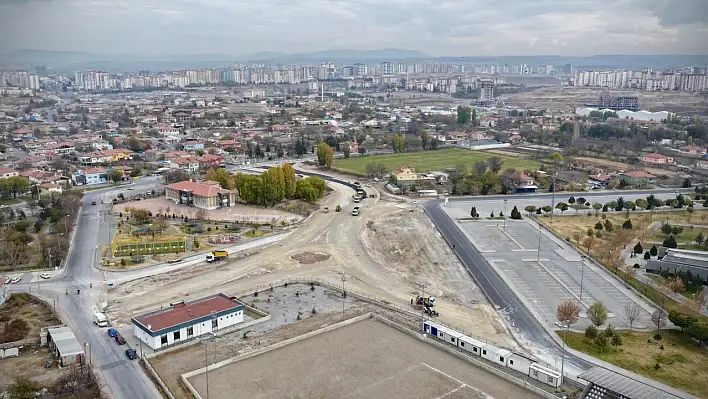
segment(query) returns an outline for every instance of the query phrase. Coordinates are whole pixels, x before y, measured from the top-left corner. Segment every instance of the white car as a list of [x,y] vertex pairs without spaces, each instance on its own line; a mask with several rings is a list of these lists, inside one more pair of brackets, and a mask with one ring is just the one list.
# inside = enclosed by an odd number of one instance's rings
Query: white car
[[371,187],[371,185],[372,184],[368,183],[367,182],[366,187]]
[[51,277],[49,273],[44,272],[40,274],[39,273],[39,277],[43,279],[49,279]]
[[7,277],[4,282],[4,284],[10,284],[12,279],[11,277]]
[[18,283],[20,282],[22,278],[20,277],[14,277],[16,278],[12,278],[10,282],[14,284],[14,283]]
[[131,191],[136,189],[133,187],[127,187],[127,190]]

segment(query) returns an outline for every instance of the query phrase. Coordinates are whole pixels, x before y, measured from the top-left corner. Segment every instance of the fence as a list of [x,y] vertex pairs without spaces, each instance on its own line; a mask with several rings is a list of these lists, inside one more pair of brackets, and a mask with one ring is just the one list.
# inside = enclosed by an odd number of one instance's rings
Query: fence
[[114,244],[113,249],[113,256],[119,257],[120,256],[147,255],[161,254],[186,252],[186,241],[170,241],[172,242],[152,243],[124,244]]

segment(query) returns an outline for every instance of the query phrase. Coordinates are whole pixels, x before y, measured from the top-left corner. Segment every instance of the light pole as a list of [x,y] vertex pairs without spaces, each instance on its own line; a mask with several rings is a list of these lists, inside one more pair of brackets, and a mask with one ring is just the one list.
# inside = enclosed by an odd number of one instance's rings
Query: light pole
[[580,295],[579,299],[582,306],[583,287],[584,275],[584,267],[586,258],[583,254],[583,256],[581,256],[581,278],[580,291]]
[[542,234],[542,225],[540,221],[538,222],[539,226],[538,244],[537,257],[537,263],[541,262],[540,261],[541,242]]
[[[206,389],[206,399],[210,398],[209,397],[209,387],[208,366],[208,353],[207,349],[208,349],[209,338],[206,338],[202,340],[202,341],[204,345],[205,365],[205,369]],[[214,337],[214,333],[210,331],[207,335],[213,339]]]
[[507,209],[507,199],[504,199],[504,205],[503,226],[503,230],[506,231],[506,227]]
[[553,221],[554,212],[555,206],[555,193],[557,188],[555,185],[555,179],[556,175],[554,171],[554,173],[552,176],[552,182],[551,187],[553,188],[552,192],[551,219],[551,224]]
[[346,272],[342,271],[342,277],[341,275],[342,285],[342,319],[344,319],[345,305],[346,292],[345,289],[345,273]]
[[88,342],[84,342],[84,344],[85,350],[88,355],[88,364],[90,367],[91,363],[91,356],[90,345]]

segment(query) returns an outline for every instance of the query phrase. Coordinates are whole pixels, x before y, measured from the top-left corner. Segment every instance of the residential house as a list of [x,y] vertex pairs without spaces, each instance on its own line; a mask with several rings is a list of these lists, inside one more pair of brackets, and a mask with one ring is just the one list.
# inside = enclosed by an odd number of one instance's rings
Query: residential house
[[519,172],[516,172],[509,175],[505,178],[505,183],[508,187],[513,189],[517,193],[530,193],[534,192],[538,189],[533,178],[523,173]]
[[196,141],[187,141],[183,143],[184,152],[185,151],[195,151],[204,150],[204,143]]
[[224,162],[224,157],[219,155],[209,154],[204,154],[203,156],[198,158],[199,165],[202,170],[213,168],[218,168],[222,166]]
[[202,209],[211,210],[221,207],[229,207],[236,203],[237,197],[236,192],[229,191],[221,188],[218,182],[210,181],[195,182],[193,181],[183,181],[165,186],[165,194],[166,198],[173,201],[177,204],[192,206]]
[[92,149],[97,150],[112,150],[113,146],[107,141],[103,140],[97,140],[99,141],[92,142],[90,145]]
[[642,156],[641,160],[646,163],[657,164],[673,164],[674,162],[673,158],[672,157],[668,157],[661,154],[655,153],[652,153]]
[[80,165],[87,166],[111,163],[113,159],[112,155],[104,153],[103,151],[96,151],[98,152],[93,152],[81,155],[78,158]]
[[39,185],[40,193],[40,194],[49,193],[60,193],[62,192],[62,188],[58,185],[53,183],[43,183]]
[[611,179],[610,175],[605,175],[600,174],[596,175],[592,175],[588,176],[588,184],[593,188],[606,188],[609,183]]
[[418,176],[414,169],[406,166],[402,166],[401,168],[391,172],[396,176],[397,182],[401,183],[406,182],[414,182],[417,180]]
[[76,171],[72,177],[77,185],[87,185],[104,184],[109,182],[108,170],[105,168],[88,168],[90,169],[80,170]]
[[25,177],[33,184],[37,184],[44,183],[50,175],[43,171],[36,169],[30,169],[22,171],[18,175]]
[[696,168],[703,169],[705,170],[708,169],[708,161],[706,160],[701,160],[696,163]]
[[199,164],[198,158],[194,157],[177,157],[169,160],[169,166],[170,168],[183,170],[189,172],[195,172],[199,170],[200,162]]
[[703,155],[707,153],[707,152],[706,148],[698,146],[691,145],[689,146],[684,146],[679,148],[679,152],[687,154],[692,155]]
[[629,186],[644,188],[653,186],[655,181],[655,176],[643,171],[628,171],[630,172],[620,173],[619,175],[620,181]]
[[178,128],[174,127],[169,124],[159,124],[158,127],[159,134],[164,137],[169,136],[175,137],[179,137],[180,135],[180,131]]
[[15,170],[6,168],[0,168],[0,178],[7,178],[19,176],[19,172]]

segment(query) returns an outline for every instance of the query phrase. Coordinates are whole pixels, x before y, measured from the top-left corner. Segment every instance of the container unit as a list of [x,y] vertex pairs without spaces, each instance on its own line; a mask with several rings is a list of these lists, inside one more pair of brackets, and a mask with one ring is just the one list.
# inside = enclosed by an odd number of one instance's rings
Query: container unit
[[459,339],[459,343],[458,347],[470,353],[480,357],[482,352],[482,348],[485,344],[482,342],[473,338],[469,337],[463,334]]
[[534,362],[530,359],[515,353],[510,353],[508,361],[506,366],[510,368],[524,374],[525,375],[529,375],[530,367]]
[[561,385],[562,381],[561,374],[556,371],[540,365],[537,363],[533,363],[530,368],[529,376],[534,379],[546,384],[557,388]]
[[507,367],[509,358],[512,354],[512,352],[508,350],[504,349],[498,349],[498,347],[494,353],[494,362],[501,365],[505,367]]
[[437,338],[443,341],[451,344],[455,346],[458,346],[459,339],[464,335],[454,330],[444,326],[439,325],[437,329]]
[[481,357],[490,361],[495,362],[496,362],[496,354],[499,349],[492,345],[488,344],[484,344],[481,349]]

